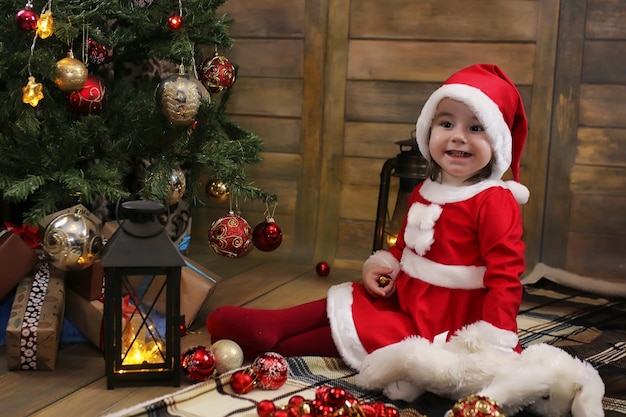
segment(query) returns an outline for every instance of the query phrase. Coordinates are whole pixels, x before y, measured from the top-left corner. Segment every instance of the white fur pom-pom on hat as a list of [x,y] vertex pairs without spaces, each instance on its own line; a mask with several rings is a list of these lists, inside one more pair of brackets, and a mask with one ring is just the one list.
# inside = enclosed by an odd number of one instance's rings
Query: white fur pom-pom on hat
[[[463,103],[469,107],[482,124],[491,143],[496,162],[494,166],[491,179],[501,179],[504,173],[510,168],[514,180],[519,183],[519,174],[521,154],[528,134],[528,124],[521,96],[515,85],[498,66],[490,64],[476,64],[458,71],[447,79],[429,98],[424,105],[416,124],[416,140],[420,151],[425,158],[430,160],[429,143],[431,125],[436,113],[437,107],[440,101],[446,97]],[[518,187],[514,187],[514,193],[521,191]]]

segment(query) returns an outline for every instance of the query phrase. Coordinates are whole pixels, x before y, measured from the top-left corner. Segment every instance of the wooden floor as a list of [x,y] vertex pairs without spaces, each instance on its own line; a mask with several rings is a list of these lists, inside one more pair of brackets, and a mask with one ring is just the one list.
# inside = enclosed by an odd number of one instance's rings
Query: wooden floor
[[[74,344],[60,346],[55,371],[8,371],[6,365],[6,347],[0,347],[0,415],[4,417],[23,416],[51,417],[66,416],[101,416],[174,391],[190,384],[183,376],[181,387],[161,386],[122,386],[109,391],[106,387],[105,368],[102,353],[91,344]],[[360,271],[332,269],[329,277],[320,277],[316,274],[314,265],[298,265],[272,262],[262,256],[253,256],[236,259],[229,259],[193,249],[189,257],[204,265],[221,277],[220,283],[205,304],[198,317],[191,327],[192,332],[181,339],[181,351],[195,345],[211,346],[209,337],[204,327],[206,315],[220,305],[243,305],[260,308],[281,308],[324,297],[329,286],[346,281],[360,280]]]

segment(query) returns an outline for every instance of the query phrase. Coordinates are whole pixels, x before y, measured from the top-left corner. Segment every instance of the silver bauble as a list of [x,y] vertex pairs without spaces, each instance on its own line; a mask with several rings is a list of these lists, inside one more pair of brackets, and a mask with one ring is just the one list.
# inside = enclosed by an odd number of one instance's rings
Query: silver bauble
[[217,341],[210,346],[210,351],[215,355],[216,371],[220,374],[236,369],[242,366],[244,359],[243,351],[237,343],[228,339],[223,339]]
[[93,264],[100,256],[103,245],[100,225],[93,221],[80,210],[62,214],[52,220],[45,229],[42,240],[42,248],[51,265],[65,271],[73,271],[85,269]]
[[176,169],[171,172],[170,177],[170,188],[167,194],[167,202],[168,206],[173,206],[178,203],[186,192],[186,179],[185,175],[183,171],[179,169]]
[[193,123],[203,100],[209,99],[209,93],[199,81],[188,74],[176,74],[164,78],[158,86],[155,92],[155,99],[162,112],[172,124],[180,126],[187,126]]

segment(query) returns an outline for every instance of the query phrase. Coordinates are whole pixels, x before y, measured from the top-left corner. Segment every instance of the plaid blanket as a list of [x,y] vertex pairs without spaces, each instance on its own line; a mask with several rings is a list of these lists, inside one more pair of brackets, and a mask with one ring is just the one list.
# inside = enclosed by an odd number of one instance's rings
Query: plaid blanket
[[[525,286],[525,293],[518,320],[520,340],[523,346],[543,342],[552,344],[588,361],[598,369],[606,385],[604,404],[606,417],[626,417],[626,299],[615,297],[602,296],[560,285],[543,279],[534,284]],[[151,416],[192,416],[209,415],[214,416],[257,417],[255,404],[264,399],[272,400],[279,406],[286,404],[290,396],[297,394],[312,400],[316,388],[323,385],[340,386],[350,391],[362,401],[382,401],[398,406],[401,417],[442,416],[453,405],[454,401],[426,393],[413,403],[391,402],[383,397],[379,392],[363,391],[354,384],[355,373],[338,358],[306,357],[287,358],[290,368],[289,381],[277,391],[254,390],[248,394],[240,395],[233,393],[228,384],[230,373],[186,388],[174,393],[108,416],[110,417]],[[532,416],[523,411],[518,416]]]

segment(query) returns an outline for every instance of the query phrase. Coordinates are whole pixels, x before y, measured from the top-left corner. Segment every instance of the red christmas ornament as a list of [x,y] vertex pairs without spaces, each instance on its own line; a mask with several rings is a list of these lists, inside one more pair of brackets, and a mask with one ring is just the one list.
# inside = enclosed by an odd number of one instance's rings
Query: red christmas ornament
[[86,81],[82,89],[70,93],[66,96],[68,108],[77,113],[83,115],[97,115],[101,113],[106,103],[106,88],[98,77],[89,74]]
[[232,211],[227,215],[213,222],[208,233],[208,238],[210,245],[215,253],[226,257],[233,258],[244,256],[252,247],[252,229],[246,220],[241,217],[236,215]]
[[272,251],[278,248],[282,242],[282,232],[280,226],[275,222],[273,218],[267,218],[266,221],[259,224],[254,228],[252,235],[252,240],[256,248],[262,251]]
[[96,65],[101,65],[109,61],[111,57],[108,50],[104,45],[100,44],[93,40],[94,39],[89,38],[87,42],[87,51],[88,59],[89,63]]
[[276,406],[273,401],[267,400],[261,400],[257,405],[256,410],[259,417],[270,417],[274,415],[274,411],[276,410]]
[[207,348],[203,346],[195,346],[187,349],[181,356],[181,368],[188,379],[193,382],[202,382],[213,376],[216,366],[216,362],[214,354]]
[[256,386],[256,382],[254,376],[247,370],[241,370],[233,373],[230,378],[230,385],[234,392],[238,394],[245,394],[253,390]]
[[319,277],[325,277],[329,275],[330,273],[330,266],[327,262],[321,261],[323,262],[319,262],[316,266],[316,271]]
[[199,68],[199,79],[211,93],[219,93],[231,87],[235,81],[236,76],[234,67],[226,57],[220,55],[216,52],[212,58],[208,58],[202,62]]
[[478,417],[506,417],[502,409],[496,401],[488,397],[480,395],[471,395],[458,400],[451,410],[452,414],[452,417],[463,417],[467,416]]
[[168,25],[171,29],[176,31],[181,29],[183,26],[183,20],[182,16],[177,14],[172,14],[168,19]]
[[36,12],[32,10],[32,4],[27,4],[24,9],[17,12],[15,16],[15,22],[17,27],[25,31],[31,31],[36,30],[39,18]]
[[273,352],[266,352],[255,359],[252,365],[252,371],[256,376],[257,384],[261,389],[270,390],[276,390],[283,386],[287,382],[289,367],[285,358],[280,354]]

